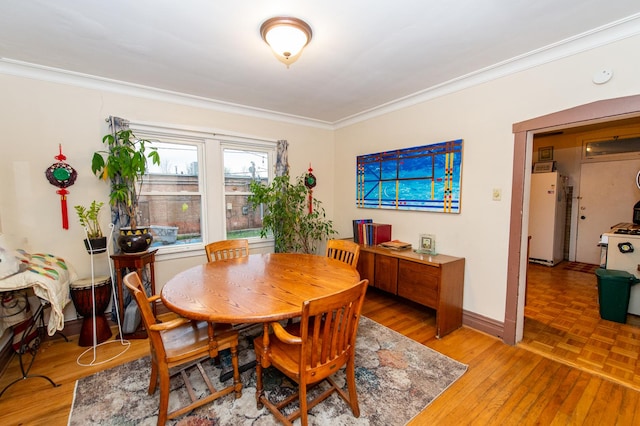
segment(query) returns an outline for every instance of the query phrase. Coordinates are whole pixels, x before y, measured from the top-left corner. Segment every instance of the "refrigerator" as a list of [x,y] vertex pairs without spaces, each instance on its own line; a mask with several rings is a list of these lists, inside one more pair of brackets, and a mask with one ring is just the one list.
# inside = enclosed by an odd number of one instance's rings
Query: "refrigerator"
[[565,226],[567,204],[563,177],[557,172],[547,172],[545,173],[533,173],[531,177],[529,220],[529,261],[550,266],[554,266],[563,260],[564,256]]

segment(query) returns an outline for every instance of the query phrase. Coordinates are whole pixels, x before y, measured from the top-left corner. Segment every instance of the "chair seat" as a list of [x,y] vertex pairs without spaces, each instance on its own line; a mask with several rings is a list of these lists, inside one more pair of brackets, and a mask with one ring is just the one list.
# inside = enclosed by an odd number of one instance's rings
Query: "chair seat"
[[[202,347],[209,344],[208,327],[208,322],[200,321],[185,324],[173,329],[165,330],[161,332],[164,343],[167,362],[182,361],[186,359],[196,359],[202,356]],[[238,335],[236,331],[229,328],[223,331],[219,331],[216,327],[215,337],[217,342],[218,349],[229,349],[233,344],[237,345]]]

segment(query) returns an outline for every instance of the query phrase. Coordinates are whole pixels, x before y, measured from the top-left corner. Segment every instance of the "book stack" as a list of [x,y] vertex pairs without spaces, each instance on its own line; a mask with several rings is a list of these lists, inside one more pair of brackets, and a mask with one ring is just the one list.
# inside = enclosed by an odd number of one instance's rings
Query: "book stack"
[[397,240],[393,240],[393,241],[384,242],[379,245],[382,247],[387,248],[393,250],[404,250],[411,249],[411,244]]
[[360,244],[369,245],[377,245],[391,240],[391,224],[385,224],[375,223],[370,219],[353,220],[354,232],[354,241]]
[[372,219],[357,219],[352,221],[353,223],[353,236],[354,242],[358,243],[359,244],[364,244],[363,239],[363,226],[366,224],[374,223]]

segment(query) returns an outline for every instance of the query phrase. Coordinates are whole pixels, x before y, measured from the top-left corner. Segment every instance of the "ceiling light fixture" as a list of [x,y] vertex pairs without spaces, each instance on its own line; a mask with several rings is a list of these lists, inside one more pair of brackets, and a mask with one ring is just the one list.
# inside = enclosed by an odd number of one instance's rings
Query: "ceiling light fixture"
[[292,17],[274,17],[266,21],[261,25],[260,32],[263,39],[271,48],[278,59],[287,65],[287,67],[298,59],[302,52],[302,50],[310,41],[312,37],[312,31],[309,25],[300,19]]

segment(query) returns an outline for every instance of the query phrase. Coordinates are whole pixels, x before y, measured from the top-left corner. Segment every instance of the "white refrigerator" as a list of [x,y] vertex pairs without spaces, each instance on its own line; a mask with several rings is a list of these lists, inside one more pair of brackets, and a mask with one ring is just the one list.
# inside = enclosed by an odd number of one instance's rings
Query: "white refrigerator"
[[530,205],[529,214],[529,261],[550,266],[554,266],[563,260],[564,256],[565,227],[566,215],[566,196],[563,179],[558,172],[548,172],[546,173],[533,173],[531,177]]

